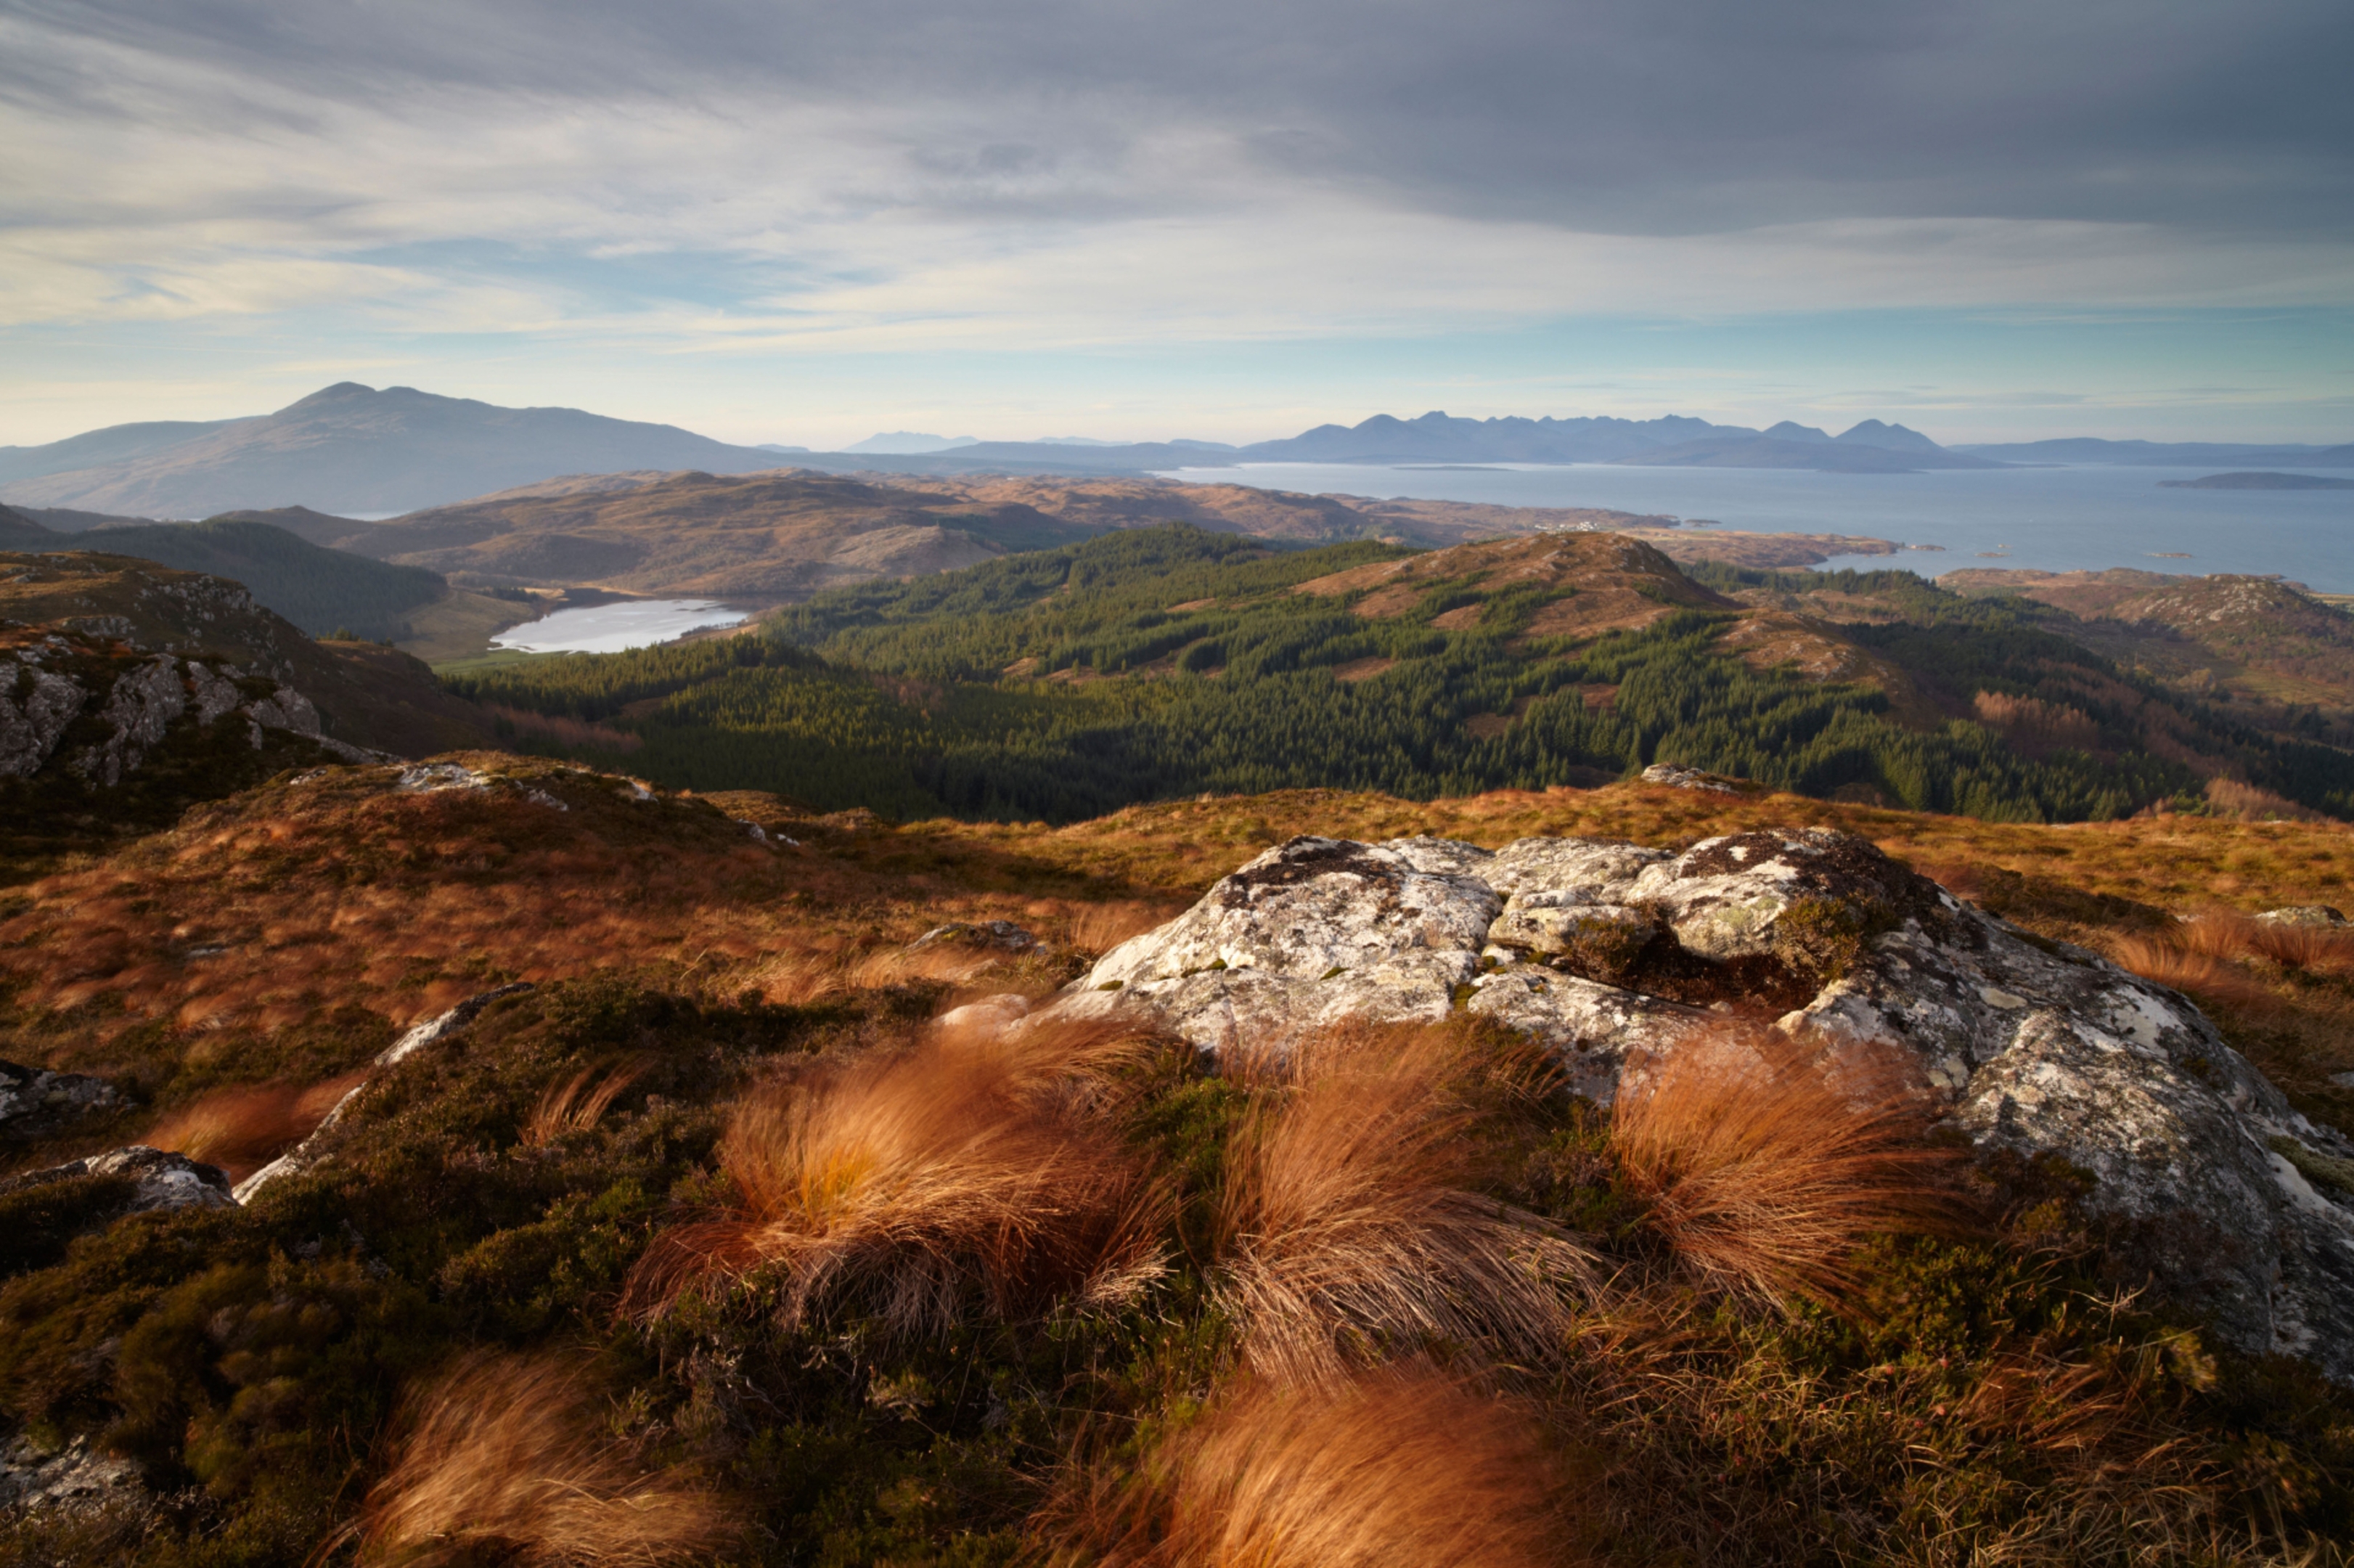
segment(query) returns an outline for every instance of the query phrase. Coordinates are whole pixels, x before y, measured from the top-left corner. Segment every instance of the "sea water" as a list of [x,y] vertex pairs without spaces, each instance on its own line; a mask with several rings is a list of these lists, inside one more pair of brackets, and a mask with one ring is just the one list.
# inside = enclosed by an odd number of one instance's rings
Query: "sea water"
[[[1716,520],[1731,530],[1859,535],[1942,548],[1942,554],[1836,557],[1822,569],[1903,567],[1930,576],[1963,567],[2032,568],[2057,571],[2128,567],[2161,572],[2277,574],[2324,592],[2354,592],[2354,491],[2228,491],[2161,488],[2161,481],[2199,477],[2216,470],[2080,465],[1861,475],[1775,470],[1508,464],[1456,467],[1251,463],[1226,468],[1185,468],[1161,477],[1313,493],[1476,502],[1515,506],[1590,507]],[[2326,476],[2354,477],[2342,470],[2312,470]]]
[[623,601],[563,609],[502,632],[492,640],[493,645],[534,652],[613,652],[667,641],[698,630],[741,624],[747,615],[707,599],[647,599]]

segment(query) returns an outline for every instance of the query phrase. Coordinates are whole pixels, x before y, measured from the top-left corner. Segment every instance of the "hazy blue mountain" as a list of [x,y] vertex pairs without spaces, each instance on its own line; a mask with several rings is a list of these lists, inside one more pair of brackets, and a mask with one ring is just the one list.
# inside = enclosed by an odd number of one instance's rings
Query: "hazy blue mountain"
[[2354,443],[2326,447],[2310,445],[2177,442],[2070,438],[2024,443],[1969,444],[1951,449],[2014,463],[2088,463],[2146,466],[2214,467],[2232,465],[2354,467]]
[[910,431],[896,431],[878,434],[843,449],[843,452],[854,454],[918,455],[979,445],[979,439],[970,437],[949,438]]
[[256,422],[248,418],[204,422],[173,421],[134,423],[105,428],[43,445],[0,447],[0,484],[125,461],[156,453],[234,426]]
[[1838,442],[1869,446],[1901,451],[1931,454],[1946,453],[1949,450],[1926,436],[1899,424],[1888,424],[1875,418],[1862,421],[1833,439]]
[[64,508],[44,508],[21,505],[14,508],[16,513],[58,534],[76,534],[94,528],[114,525],[137,525],[159,521],[149,517],[138,517]]
[[1836,472],[1881,473],[1920,471],[1926,469],[1988,468],[2005,466],[1989,460],[1933,449],[1929,451],[1897,450],[1867,443],[1771,440],[1758,435],[1744,439],[1710,438],[1612,460],[1621,465],[1633,466],[1797,469]]
[[[41,469],[40,477],[2,482],[7,502],[169,517],[205,516],[238,508],[302,505],[343,512],[395,513],[463,499],[563,474],[643,469],[742,472],[779,467],[777,454],[712,440],[673,426],[614,419],[567,408],[508,408],[401,387],[380,390],[342,382],[268,416],[207,426],[125,426],[17,452],[17,461]],[[58,449],[69,449],[79,466],[60,467],[55,455]]]
[[1799,442],[1828,442],[1833,439],[1821,429],[1800,425],[1793,421],[1784,420],[1766,429],[1762,434],[1768,440]]
[[2160,488],[2208,489],[2243,491],[2354,490],[2354,480],[2274,471],[2231,471],[2205,476],[2198,479],[2158,482]]
[[1756,431],[1674,415],[1642,422],[1611,418],[1538,418],[1502,417],[1482,420],[1455,418],[1435,410],[1410,421],[1380,414],[1352,427],[1329,424],[1285,440],[1260,442],[1241,448],[1235,455],[1244,461],[1352,462],[1437,461],[1502,461],[1560,462],[1603,461],[1707,437],[1755,437]]

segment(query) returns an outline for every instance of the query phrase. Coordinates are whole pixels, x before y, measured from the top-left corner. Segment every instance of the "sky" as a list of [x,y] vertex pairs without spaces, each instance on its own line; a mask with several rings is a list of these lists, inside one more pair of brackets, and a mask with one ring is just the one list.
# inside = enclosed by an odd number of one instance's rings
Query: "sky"
[[2334,441],[2354,439],[2354,30],[2347,0],[178,0],[173,5],[0,1],[0,444],[33,444],[111,423],[263,413],[341,379],[672,422],[725,440],[832,447],[895,429],[991,438],[1258,440],[1378,413],[1694,415],[1731,423],[1902,421],[1950,442],[2078,436]]

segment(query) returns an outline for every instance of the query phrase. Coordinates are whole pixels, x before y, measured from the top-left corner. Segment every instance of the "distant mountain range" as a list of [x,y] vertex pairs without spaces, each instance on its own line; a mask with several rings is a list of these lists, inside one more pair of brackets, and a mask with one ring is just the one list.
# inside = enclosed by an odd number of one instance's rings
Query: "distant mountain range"
[[208,422],[154,422],[112,427],[38,447],[0,448],[0,497],[55,528],[89,527],[108,517],[204,517],[235,510],[306,507],[331,514],[394,515],[563,477],[649,471],[740,474],[790,466],[836,473],[879,472],[910,475],[1114,476],[1267,462],[1394,464],[1575,463],[1788,469],[1876,473],[2050,462],[2354,466],[2354,445],[2327,448],[2068,440],[1947,449],[1917,431],[1872,418],[1837,435],[1787,420],[1763,430],[1689,418],[1462,418],[1435,411],[1409,420],[1381,414],[1353,426],[1323,425],[1293,437],[1237,447],[1192,440],[1102,445],[1076,436],[1006,443],[892,431],[836,453],[718,442],[673,426],[615,419],[567,408],[515,409],[418,391],[337,383],[266,417]]
[[2048,464],[2095,464],[2141,466],[2215,467],[2228,464],[2354,467],[2354,442],[2331,446],[2145,441],[2073,438],[2022,443],[1962,445],[1952,450],[2010,463]]

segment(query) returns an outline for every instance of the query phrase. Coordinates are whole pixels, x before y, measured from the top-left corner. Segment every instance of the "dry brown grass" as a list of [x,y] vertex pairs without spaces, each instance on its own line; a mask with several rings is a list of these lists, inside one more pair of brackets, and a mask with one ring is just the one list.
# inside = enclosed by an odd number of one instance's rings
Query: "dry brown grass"
[[1530,1568],[1568,1562],[1564,1480],[1531,1421],[1511,1404],[1428,1377],[1384,1377],[1339,1388],[1246,1392],[1161,1444],[1139,1478],[1108,1477],[1073,1488],[1038,1520],[1055,1564],[1095,1568]]
[[1850,1260],[1872,1234],[1949,1224],[1956,1214],[1955,1155],[1923,1143],[1925,1116],[1897,1078],[1846,1070],[1836,1084],[1807,1051],[1771,1033],[1729,1033],[1687,1041],[1669,1054],[1630,1063],[1611,1116],[1610,1143],[1628,1186],[1649,1205],[1647,1222],[1684,1266],[1708,1284],[1786,1306],[1794,1296],[1835,1305],[1855,1283]]
[[1182,910],[1158,904],[1125,901],[1082,906],[1071,919],[1070,945],[1076,948],[1100,955],[1129,940],[1164,925]]
[[358,1563],[419,1565],[497,1561],[549,1568],[592,1564],[652,1568],[709,1556],[735,1532],[722,1502],[688,1474],[650,1467],[603,1424],[578,1365],[562,1358],[475,1354],[409,1400],[393,1467],[370,1492],[346,1537],[358,1539]]
[[[1246,1359],[1262,1375],[1290,1383],[1335,1380],[1353,1363],[1479,1343],[1503,1356],[1544,1358],[1557,1351],[1573,1315],[1572,1293],[1593,1284],[1593,1256],[1567,1233],[1537,1216],[1468,1190],[1480,1156],[1467,1080],[1477,1069],[1460,1037],[1438,1030],[1335,1032],[1299,1043],[1286,1060],[1289,1087],[1264,1089],[1261,1114],[1235,1137],[1218,1221],[1217,1299],[1241,1328]],[[1269,1064],[1237,1063],[1248,1075],[1272,1075]]]
[[654,1063],[648,1057],[633,1057],[619,1063],[585,1067],[562,1083],[551,1086],[535,1107],[523,1130],[522,1142],[527,1147],[544,1147],[566,1135],[588,1130],[598,1123],[610,1106],[651,1070]]
[[1005,959],[1006,954],[948,942],[917,948],[893,948],[877,949],[851,947],[796,947],[765,958],[744,974],[742,983],[775,1005],[802,1005],[869,989],[925,981],[963,986]]
[[1036,1310],[1061,1298],[1099,1302],[1124,1298],[1160,1273],[1165,1195],[1105,1110],[1111,1095],[1101,1075],[1139,1049],[1132,1038],[1101,1030],[1036,1029],[944,1034],[869,1052],[806,1086],[753,1095],[736,1108],[719,1150],[721,1164],[742,1195],[739,1212],[666,1232],[632,1276],[624,1309],[650,1315],[684,1293],[760,1270],[779,1271],[779,1315],[798,1324],[823,1302],[849,1303],[904,1334],[948,1327],[975,1298],[999,1316]]
[[2105,944],[2110,956],[2119,966],[2150,981],[2185,993],[2211,1006],[2237,1009],[2263,1006],[2273,999],[2262,982],[2212,952],[2192,950],[2163,938],[2127,934],[2110,936]]
[[2189,951],[2239,961],[2264,959],[2285,968],[2327,972],[2343,972],[2354,969],[2354,930],[2260,920],[2225,909],[2202,913],[2180,924],[2169,936]]
[[308,1135],[345,1095],[367,1075],[362,1071],[311,1085],[240,1086],[218,1088],[162,1117],[139,1142],[222,1168],[233,1181],[239,1181]]

